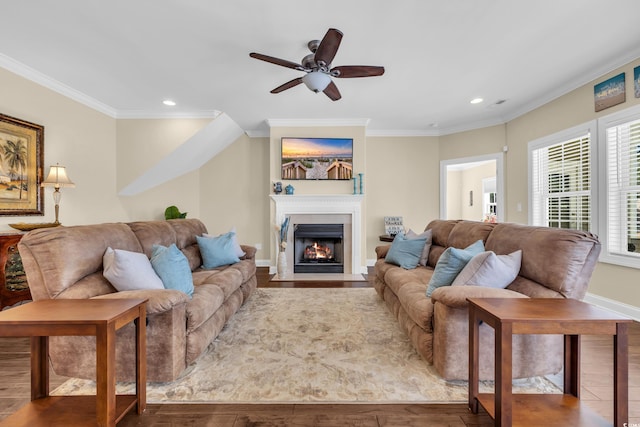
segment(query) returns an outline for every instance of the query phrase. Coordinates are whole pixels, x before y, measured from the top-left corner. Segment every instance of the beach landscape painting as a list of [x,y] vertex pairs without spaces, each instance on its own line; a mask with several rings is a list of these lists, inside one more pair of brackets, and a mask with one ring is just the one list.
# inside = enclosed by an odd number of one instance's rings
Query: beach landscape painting
[[626,101],[625,82],[625,73],[622,73],[594,86],[594,93],[595,111],[597,112],[613,106],[617,105]]
[[285,137],[281,139],[282,151],[281,161],[282,179],[291,180],[350,180],[353,176],[353,139],[345,138],[293,138]]
[[0,114],[0,215],[43,215],[42,198],[43,191],[40,185],[42,178],[43,144],[44,127],[15,118]]

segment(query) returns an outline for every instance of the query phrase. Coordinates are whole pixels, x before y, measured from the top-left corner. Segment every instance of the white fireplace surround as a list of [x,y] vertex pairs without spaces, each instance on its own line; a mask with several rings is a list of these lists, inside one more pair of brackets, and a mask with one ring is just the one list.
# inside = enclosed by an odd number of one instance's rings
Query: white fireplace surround
[[[334,218],[341,215],[349,216],[344,227],[350,226],[351,232],[345,231],[345,241],[350,233],[350,241],[345,242],[345,259],[347,255],[347,246],[350,246],[351,258],[345,260],[345,274],[353,274],[366,273],[366,267],[362,262],[362,195],[270,195],[275,204],[274,222],[281,225],[285,217],[298,215],[306,217],[310,215],[316,217],[325,215],[329,218]],[[292,250],[287,250],[288,267],[293,270],[293,263]],[[293,231],[290,226],[287,240],[291,242]],[[326,223],[336,223],[333,219]],[[277,252],[277,242],[274,246]]]

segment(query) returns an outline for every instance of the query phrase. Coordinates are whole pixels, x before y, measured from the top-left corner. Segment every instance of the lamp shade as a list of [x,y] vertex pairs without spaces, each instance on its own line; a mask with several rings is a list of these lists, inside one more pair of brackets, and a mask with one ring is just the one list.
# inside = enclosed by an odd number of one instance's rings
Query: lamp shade
[[319,71],[308,72],[305,76],[301,77],[303,82],[310,90],[317,93],[324,90],[328,86],[331,81],[330,75]]
[[75,187],[75,185],[69,178],[66,173],[66,168],[57,164],[54,166],[50,166],[49,172],[47,177],[41,184],[42,187],[54,187],[58,188],[63,187]]

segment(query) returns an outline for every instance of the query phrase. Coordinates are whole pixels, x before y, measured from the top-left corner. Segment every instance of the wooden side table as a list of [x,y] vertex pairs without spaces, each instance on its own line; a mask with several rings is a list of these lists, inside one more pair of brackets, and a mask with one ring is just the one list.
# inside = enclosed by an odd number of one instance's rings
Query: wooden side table
[[[628,326],[632,320],[577,300],[544,298],[537,299],[483,298],[469,298],[469,409],[477,414],[479,404],[494,418],[496,426],[527,425],[543,425],[602,426],[608,423],[580,402],[580,334],[612,335],[614,344],[614,426],[621,426],[628,421]],[[564,354],[564,394],[553,395],[531,394],[512,394],[512,334],[561,334],[565,335]],[[479,335],[479,322],[484,322],[495,329],[495,394],[480,394],[478,385]]]
[[[114,426],[128,412],[135,407],[140,415],[146,408],[146,299],[79,299],[75,300],[41,300],[9,309],[0,313],[0,336],[31,337],[31,402],[1,422],[0,426],[27,427],[58,425],[79,425],[83,423],[93,424],[92,419],[100,426]],[[76,336],[92,335],[96,337],[96,396],[49,396],[49,372],[48,349],[49,336]],[[116,395],[115,350],[116,331],[133,321],[136,326],[136,395]]]

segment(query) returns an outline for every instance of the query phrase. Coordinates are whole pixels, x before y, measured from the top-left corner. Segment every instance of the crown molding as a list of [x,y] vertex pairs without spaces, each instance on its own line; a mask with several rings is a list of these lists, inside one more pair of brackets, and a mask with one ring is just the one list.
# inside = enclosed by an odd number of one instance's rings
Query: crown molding
[[414,130],[402,130],[380,129],[366,129],[366,137],[430,137],[439,136],[442,134],[438,129],[434,128],[429,130],[422,130],[418,129]]
[[83,93],[39,72],[32,68],[1,53],[0,54],[0,67],[7,69],[7,70],[71,99],[95,110],[111,117],[115,118],[117,114],[117,110]]
[[371,119],[359,118],[361,119],[352,119],[337,118],[333,119],[265,119],[267,126],[272,127],[357,127],[355,126],[366,127]]
[[546,93],[534,100],[509,113],[504,115],[504,123],[508,122],[517,118],[559,98],[579,88],[599,79],[606,80],[606,75],[623,67],[640,58],[640,47],[639,47],[612,61],[587,70],[578,78],[573,79],[569,82],[556,88]]

